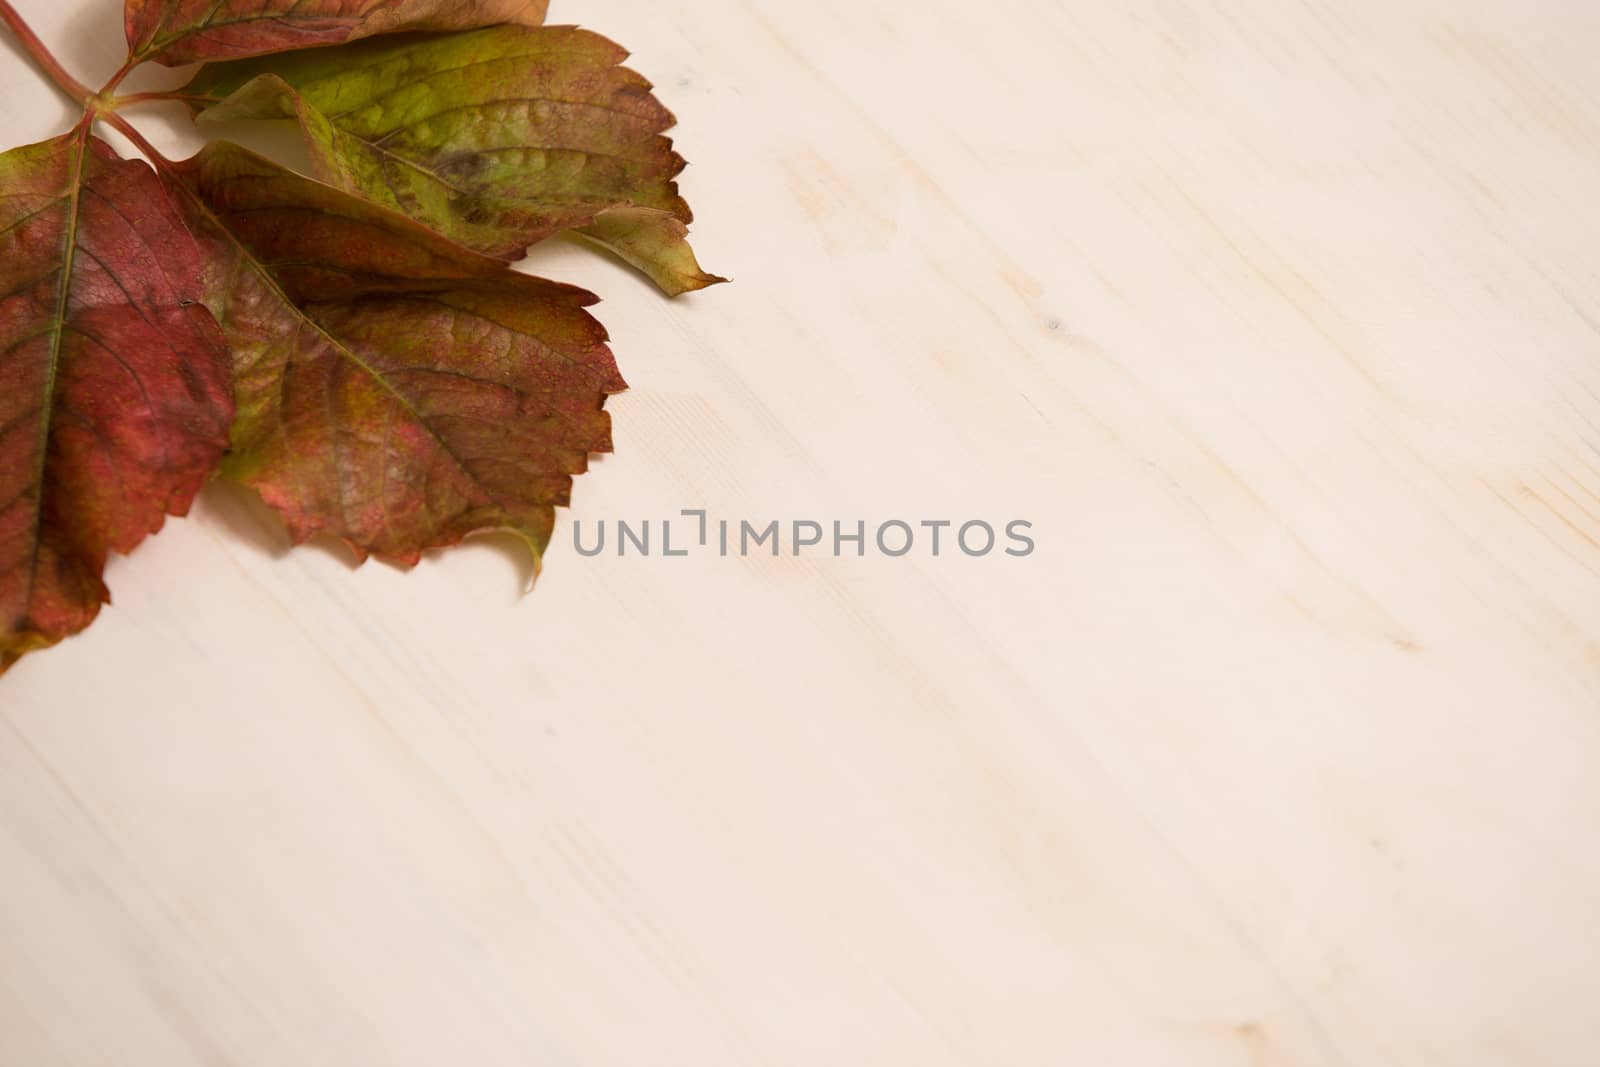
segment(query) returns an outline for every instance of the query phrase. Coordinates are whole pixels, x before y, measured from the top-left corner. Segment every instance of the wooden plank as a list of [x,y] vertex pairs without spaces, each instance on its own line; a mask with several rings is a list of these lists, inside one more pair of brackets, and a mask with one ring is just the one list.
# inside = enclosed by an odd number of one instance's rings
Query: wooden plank
[[[491,539],[401,574],[316,549],[292,553],[257,503],[222,488],[111,574],[117,605],[89,635],[22,664],[0,684],[0,1063],[11,1065],[986,1065],[1578,1067],[1600,1040],[1600,786],[1600,294],[1600,70],[1592,59],[1600,8],[1482,0],[1044,3],[557,0],[553,14],[620,38],[678,114],[701,259],[737,284],[669,304],[631,275],[570,248],[539,249],[531,268],[597,289],[632,391],[614,402],[619,450],[584,478],[533,596],[513,554]],[[1032,521],[1031,557],[913,554],[580,558],[572,523],[659,522],[689,507],[735,522]],[[17,6],[88,77],[116,68],[118,4],[23,0]],[[0,127],[10,144],[55,133],[65,113],[29,68],[0,64]],[[174,152],[193,139],[159,112],[149,125]]]

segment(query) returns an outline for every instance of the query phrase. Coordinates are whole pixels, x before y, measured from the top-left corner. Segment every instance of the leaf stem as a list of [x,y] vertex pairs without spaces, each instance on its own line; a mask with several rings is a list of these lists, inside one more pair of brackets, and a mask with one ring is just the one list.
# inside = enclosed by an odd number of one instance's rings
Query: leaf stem
[[112,102],[119,108],[126,105],[167,102],[212,104],[214,101],[206,97],[183,93],[179,90],[141,92],[116,96]]
[[152,145],[132,124],[114,111],[107,109],[98,110],[97,117],[115,129],[129,140],[146,156],[149,161],[159,169],[164,169],[171,166],[171,161]]
[[130,56],[123,65],[100,90],[98,95],[102,99],[110,99],[111,95],[133,69],[139,65],[141,61],[138,57]]
[[5,23],[37,65],[65,95],[87,108],[92,107],[97,94],[68,72],[48,49],[7,0],[0,0],[0,20]]

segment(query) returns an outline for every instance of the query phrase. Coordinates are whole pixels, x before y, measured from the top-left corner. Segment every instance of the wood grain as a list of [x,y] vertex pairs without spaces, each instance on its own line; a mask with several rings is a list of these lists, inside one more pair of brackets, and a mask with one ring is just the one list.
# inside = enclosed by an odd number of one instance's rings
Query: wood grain
[[[88,636],[22,664],[0,685],[0,1064],[55,1065],[533,1065],[1586,1067],[1600,1035],[1600,405],[1599,8],[1502,0],[1130,0],[1117,4],[593,0],[551,12],[623,40],[678,114],[701,260],[737,284],[669,304],[629,273],[565,247],[538,251],[532,268],[597,289],[632,391],[614,402],[619,450],[582,481],[535,594],[519,599],[520,566],[492,540],[428,562],[409,577],[317,549],[295,552],[249,498],[220,488],[109,577],[118,602]],[[1040,549],[1028,558],[579,558],[570,523],[664,518],[697,506],[729,519],[1032,519]],[[23,0],[18,6],[86,79],[116,68],[118,3]],[[65,112],[23,64],[0,55],[0,128],[11,143],[55,133]]]

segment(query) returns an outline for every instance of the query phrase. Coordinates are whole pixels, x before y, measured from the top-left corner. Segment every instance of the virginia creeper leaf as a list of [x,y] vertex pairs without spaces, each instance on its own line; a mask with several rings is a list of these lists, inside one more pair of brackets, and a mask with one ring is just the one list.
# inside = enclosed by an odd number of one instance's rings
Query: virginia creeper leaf
[[301,125],[318,178],[410,216],[478,252],[506,259],[519,258],[531,244],[571,229],[640,269],[672,296],[724,280],[702,271],[686,239],[692,215],[674,180],[686,164],[663,133],[676,122],[641,76],[620,65],[627,52],[599,35],[571,27],[500,26],[437,38],[372,40],[341,47],[204,67],[184,92],[198,109],[213,118],[295,118]]
[[158,178],[145,163],[120,159],[84,125],[70,135],[0,154],[0,672],[31,650],[46,647],[89,626],[109,597],[102,576],[109,552],[127,553],[163,525],[166,514],[183,515],[224,452],[233,411],[226,351],[218,326],[200,302],[201,253]]
[[324,532],[341,538],[359,553],[414,564],[425,549],[452,544],[477,530],[505,527],[522,535],[538,560],[551,536],[554,507],[568,504],[573,475],[585,471],[589,455],[612,447],[605,397],[624,388],[601,327],[584,309],[597,298],[582,290],[516,273],[499,261],[469,252],[407,218],[290,172],[233,144],[215,143],[173,172],[212,260],[207,297],[233,348],[238,411],[226,474],[254,487],[283,516],[298,542]]
[[303,48],[334,45],[374,35],[399,32],[460,30],[505,23],[540,25],[546,13],[546,0],[125,0],[125,27],[131,55],[176,67],[189,62],[233,59]]

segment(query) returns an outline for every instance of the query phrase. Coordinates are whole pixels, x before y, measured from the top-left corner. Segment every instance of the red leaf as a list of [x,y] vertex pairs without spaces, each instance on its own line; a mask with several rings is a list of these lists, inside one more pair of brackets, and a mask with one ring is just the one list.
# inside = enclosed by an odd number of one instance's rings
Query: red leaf
[[547,0],[125,0],[125,25],[131,55],[173,66],[191,62],[235,59],[295,49],[338,44],[379,34],[399,32],[461,30],[503,23],[542,24]]
[[162,526],[166,514],[183,515],[225,450],[233,411],[225,344],[212,316],[199,303],[202,256],[159,180],[146,164],[120,159],[83,126],[74,134],[0,155],[0,671],[30,650],[45,647],[89,626],[109,597],[101,576],[109,552],[126,553]]

